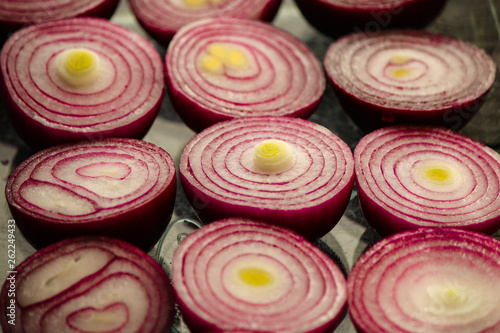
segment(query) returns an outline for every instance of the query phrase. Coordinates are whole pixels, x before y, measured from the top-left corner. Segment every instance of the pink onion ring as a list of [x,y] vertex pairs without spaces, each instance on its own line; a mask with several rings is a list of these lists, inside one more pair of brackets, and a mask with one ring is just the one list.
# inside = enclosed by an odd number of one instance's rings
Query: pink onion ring
[[345,278],[338,266],[324,253],[300,236],[288,229],[239,218],[231,218],[209,224],[196,231],[183,240],[175,252],[172,264],[172,275],[173,285],[183,318],[192,332],[212,331],[223,332],[234,331],[255,332],[332,332],[341,320],[346,299]]
[[355,264],[348,278],[348,303],[351,318],[359,333],[400,332],[443,332],[465,333],[494,332],[500,330],[500,283],[498,279],[500,272],[500,242],[493,237],[469,231],[453,229],[421,229],[393,235],[377,243],[364,254]]
[[46,22],[83,16],[92,16],[106,18],[110,18],[114,12],[120,0],[80,0],[76,1],[68,0],[35,0],[15,1],[7,0],[5,1],[0,1],[0,30],[3,35],[19,29],[29,24],[37,24]]
[[406,30],[404,31],[390,31],[371,36],[362,33],[349,35],[334,42],[327,52],[324,62],[327,73],[342,106],[355,122],[363,129],[368,131],[385,126],[401,123],[437,125],[455,129],[461,128],[475,115],[482,105],[495,79],[496,67],[492,59],[482,50],[471,44],[445,36],[419,31]]
[[448,0],[294,0],[306,20],[314,27],[321,32],[332,37],[336,38],[342,35],[355,32],[362,32],[369,35],[377,35],[381,30],[388,29],[393,29],[399,27],[423,28],[433,21],[440,13]]
[[[252,117],[223,122],[210,127],[193,138],[184,149],[179,166],[180,180],[189,201],[202,220],[206,222],[234,216],[245,217],[283,226],[296,231],[310,239],[318,238],[329,232],[340,219],[348,204],[352,190],[354,175],[353,157],[349,147],[337,136],[322,126],[312,122],[298,118],[280,117]],[[273,173],[260,169],[253,159],[255,146],[267,140],[280,140],[287,143],[291,148],[291,164],[285,170]]]
[[105,139],[86,143],[56,146],[42,151],[34,155],[17,167],[9,176],[6,187],[6,197],[11,212],[23,234],[35,248],[40,248],[63,239],[83,235],[102,235],[115,238],[121,238],[144,249],[149,249],[157,242],[169,221],[173,210],[176,189],[175,166],[169,154],[157,146],[140,140],[130,139]]
[[[6,93],[6,104],[13,124],[20,136],[31,146],[38,149],[57,144],[108,137],[123,137],[142,138],[150,128],[160,108],[164,90],[163,64],[157,51],[149,42],[135,33],[101,19],[77,18],[36,25],[23,29],[13,34],[3,47],[0,58],[4,88]],[[69,83],[61,76],[58,58],[63,52],[76,48],[83,48],[97,55],[99,62],[95,80],[90,83],[79,86]]]
[[[4,333],[25,332],[33,333],[52,332],[112,332],[116,333],[127,332],[162,333],[169,331],[174,319],[174,295],[168,278],[160,266],[145,253],[127,243],[118,240],[105,238],[78,238],[63,241],[38,251],[20,264],[8,277],[3,286],[0,296],[0,304],[4,310],[0,316],[0,323]],[[11,294],[13,286],[15,295]]]
[[167,88],[175,110],[188,126],[198,132],[219,121],[242,117],[265,116],[290,116],[307,118],[315,111],[325,90],[325,79],[321,64],[307,46],[290,35],[268,24],[249,20],[220,18],[202,20],[186,26],[180,30],[169,46],[166,57]]
[[409,229],[416,229],[422,227],[451,227],[468,229],[491,234],[500,229],[500,155],[493,150],[476,141],[452,131],[441,128],[393,126],[375,131],[364,137],[358,144],[354,152],[357,187],[361,206],[368,222],[380,233],[385,235]]
[[229,17],[243,19],[252,19],[266,21],[272,21],[276,14],[281,4],[282,0],[129,0],[131,7],[139,22],[151,36],[161,43],[167,45],[178,30],[183,26],[201,19],[215,17]]

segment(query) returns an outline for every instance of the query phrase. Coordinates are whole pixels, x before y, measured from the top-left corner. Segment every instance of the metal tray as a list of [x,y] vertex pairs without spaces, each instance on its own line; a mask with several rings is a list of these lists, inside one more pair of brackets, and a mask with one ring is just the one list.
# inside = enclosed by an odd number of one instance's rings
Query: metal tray
[[[451,0],[441,15],[427,30],[438,32],[470,42],[486,50],[494,59],[500,69],[500,0]],[[379,235],[368,226],[362,214],[355,190],[346,212],[336,227],[327,235],[321,239],[321,245],[328,253],[333,253],[347,272],[366,249],[380,239]],[[7,206],[3,189],[8,175],[20,163],[35,152],[25,145],[14,131],[6,114],[2,100],[0,100],[0,277],[2,282],[7,275],[7,221],[12,218]],[[179,242],[188,234],[200,226],[179,185],[177,194],[175,210],[170,226],[150,253],[169,273],[172,254]],[[178,162],[183,148],[195,134],[182,123],[174,112],[169,100],[165,98],[159,116],[144,139],[164,148]],[[500,80],[498,76],[487,101],[480,112],[461,132],[475,139],[484,142],[500,153]],[[321,61],[333,39],[325,36],[316,31],[304,20],[292,0],[284,0],[274,24],[290,33],[306,43]],[[339,136],[353,149],[359,140],[364,135],[344,113],[329,85],[318,109],[310,120],[323,125]],[[164,59],[166,47],[160,45],[151,39],[138,24],[125,0],[122,0],[111,21],[139,33],[149,39]],[[19,263],[35,251],[17,230],[16,237],[16,262]],[[335,332],[356,332],[347,316]],[[179,317],[173,331],[185,333],[189,332]]]

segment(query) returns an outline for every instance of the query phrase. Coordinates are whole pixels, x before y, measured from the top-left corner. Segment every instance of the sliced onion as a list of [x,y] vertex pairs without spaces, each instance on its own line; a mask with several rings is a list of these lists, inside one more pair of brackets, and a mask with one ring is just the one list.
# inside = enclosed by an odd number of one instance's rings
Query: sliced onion
[[281,4],[282,0],[129,0],[133,12],[136,16],[139,22],[148,32],[152,36],[161,43],[168,44],[176,32],[183,26],[201,19],[216,17],[227,17],[243,19],[250,19],[268,21],[272,21],[276,14]]
[[325,57],[325,65],[327,73],[341,104],[354,121],[363,129],[369,130],[397,123],[424,124],[438,125],[454,129],[458,129],[465,125],[477,112],[483,103],[494,81],[496,69],[493,60],[484,51],[469,43],[443,36],[420,31],[407,30],[386,32],[371,36],[362,33],[350,35],[340,39],[331,45]]
[[107,139],[90,142],[52,147],[35,154],[16,168],[9,176],[6,187],[6,197],[11,212],[23,234],[35,248],[40,248],[63,239],[83,235],[102,235],[126,240],[144,249],[152,247],[160,237],[170,219],[174,206],[176,183],[174,162],[168,153],[154,145],[140,140],[130,139]]
[[451,227],[469,229],[491,234],[500,229],[500,155],[482,144],[455,132],[441,128],[393,126],[378,130],[364,137],[357,146],[354,153],[357,187],[361,206],[368,222],[380,233],[384,235],[404,230],[425,227]]
[[[127,243],[117,240],[105,238],[80,238],[65,240],[37,252],[28,258],[15,269],[16,273],[10,274],[3,286],[0,301],[3,310],[0,316],[0,322],[4,333],[23,332],[37,333],[46,332],[124,332],[163,333],[169,331],[174,319],[174,297],[169,280],[162,268],[145,253]],[[14,311],[4,311],[12,304],[16,305]],[[15,295],[10,294],[11,282],[15,285],[14,289]],[[7,314],[14,312],[14,321],[10,323],[11,317]]]
[[[310,239],[321,237],[330,231],[340,219],[349,201],[352,190],[354,175],[353,158],[350,149],[342,140],[325,128],[312,122],[298,118],[280,117],[254,117],[233,120],[219,123],[198,134],[188,144],[182,153],[179,169],[181,182],[187,197],[193,207],[203,221],[208,222],[227,217],[237,216],[260,220],[273,224],[281,225],[296,231]],[[292,163],[285,165],[281,171],[271,171],[256,164],[254,151],[256,146],[269,139],[282,141],[291,147]]]
[[[181,29],[171,43],[167,51],[166,60],[167,86],[174,108],[185,123],[195,131],[199,131],[219,121],[242,117],[261,116],[290,116],[307,118],[315,111],[325,90],[325,80],[321,64],[307,46],[290,35],[268,24],[247,20],[219,18],[199,21]],[[231,51],[236,57],[231,61]]]
[[294,0],[305,19],[315,28],[321,32],[332,37],[336,38],[342,35],[354,32],[362,32],[368,35],[377,35],[381,30],[388,29],[393,29],[399,27],[423,28],[433,21],[440,13],[448,0]]
[[192,332],[216,331],[221,332],[237,331],[254,332],[332,332],[341,320],[346,299],[345,278],[338,266],[324,253],[300,236],[287,229],[239,218],[232,218],[215,222],[201,228],[188,236],[175,251],[172,266],[173,285],[183,318]]
[[[5,44],[0,57],[2,73],[6,95],[6,104],[14,126],[21,137],[31,146],[37,149],[44,148],[56,144],[109,137],[123,137],[142,138],[150,128],[160,108],[164,90],[164,81],[162,60],[155,48],[146,40],[135,33],[101,19],[77,18],[32,26],[16,32]],[[90,83],[79,85],[67,81],[60,74],[60,56],[64,51],[82,48],[99,56],[99,66],[95,80]]]
[[498,279],[500,272],[500,242],[492,237],[468,231],[452,229],[421,229],[391,236],[377,243],[364,254],[354,266],[348,278],[348,295],[349,313],[358,331],[363,333],[394,332],[451,332],[458,333],[497,332],[500,328],[500,283]]
[[110,18],[114,12],[120,0],[80,0],[76,1],[70,0],[35,0],[15,1],[7,0],[5,1],[0,1],[0,28],[1,34],[6,34],[19,29],[29,24],[37,24],[45,22],[71,18],[79,16],[93,16],[105,18]]

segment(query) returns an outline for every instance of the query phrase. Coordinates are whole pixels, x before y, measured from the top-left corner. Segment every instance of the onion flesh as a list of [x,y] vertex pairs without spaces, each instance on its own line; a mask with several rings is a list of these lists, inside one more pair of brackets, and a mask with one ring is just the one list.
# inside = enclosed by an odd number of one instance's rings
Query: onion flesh
[[433,21],[441,12],[447,1],[447,0],[354,0],[294,0],[303,16],[314,28],[327,35],[336,38],[346,34],[355,32],[362,33],[369,35],[376,35],[386,29],[403,28],[423,28]]
[[139,22],[151,36],[161,43],[167,45],[179,29],[185,25],[202,19],[216,17],[228,17],[242,19],[249,19],[267,21],[272,21],[276,14],[281,4],[282,0],[129,0],[132,10]]
[[325,79],[320,62],[305,44],[283,31],[268,24],[249,20],[225,18],[215,18],[198,21],[182,28],[176,35],[168,47],[166,58],[166,78],[169,95],[175,110],[184,122],[192,129],[198,132],[220,121],[243,117],[266,116],[289,116],[307,118],[315,111],[325,90]]
[[[159,111],[163,97],[164,89],[163,64],[157,50],[146,40],[135,33],[105,20],[92,18],[76,18],[31,26],[14,33],[5,44],[0,55],[1,69],[6,106],[13,124],[21,138],[33,148],[41,149],[58,144],[111,137],[121,137],[142,138],[148,131]],[[74,57],[83,62],[87,66],[81,67]],[[91,69],[95,70],[90,75],[83,75]],[[92,66],[98,61],[98,66]]]
[[349,313],[359,333],[394,332],[454,332],[458,333],[497,332],[500,328],[500,285],[498,279],[500,272],[500,242],[493,237],[469,231],[454,229],[439,229],[427,228],[397,234],[384,239],[369,249],[355,264],[348,278],[348,295]]
[[84,143],[58,146],[44,150],[34,155],[17,167],[9,176],[6,187],[6,197],[11,212],[24,236],[36,248],[40,248],[63,239],[83,235],[102,235],[115,238],[121,238],[146,250],[153,246],[160,237],[169,221],[173,211],[176,186],[175,165],[169,154],[155,145],[137,139],[119,139],[115,138]]
[[391,126],[370,133],[359,142],[354,152],[357,187],[361,206],[367,220],[379,233],[386,235],[409,229],[415,229],[423,227],[447,227],[462,228],[492,234],[500,228],[500,155],[490,148],[474,140],[447,129],[436,127]]
[[[187,197],[199,217],[205,222],[236,216],[260,220],[290,228],[312,240],[323,236],[331,230],[341,218],[350,199],[354,178],[352,154],[349,147],[337,136],[322,126],[312,122],[298,118],[282,117],[251,117],[222,122],[212,126],[195,136],[183,150],[179,167],[180,179]],[[274,155],[268,158],[266,164],[255,160],[257,147],[268,140],[285,142],[281,158],[273,162]],[[281,143],[273,148],[281,147]]]
[[346,298],[345,293],[345,277],[337,265],[324,253],[300,236],[290,230],[242,218],[231,218],[209,224],[189,235],[175,251],[172,266],[173,285],[184,321],[193,332],[209,331],[316,332],[332,332],[338,324],[342,316]]
[[[2,288],[0,303],[5,310],[11,304],[15,305],[15,326],[8,322],[11,318],[3,310],[0,318],[0,323],[4,333],[25,332],[35,333],[48,332],[134,332],[163,333],[168,331],[174,320],[174,297],[169,280],[162,268],[144,252],[129,244],[117,239],[102,238],[81,238],[65,240],[37,252],[21,263],[8,277]],[[9,291],[15,283],[15,298]]]
[[479,110],[486,98],[495,79],[496,69],[495,63],[484,51],[473,45],[453,38],[421,31],[409,30],[386,31],[373,36],[361,33],[349,35],[334,42],[327,51],[324,62],[329,79],[340,102],[344,109],[359,126],[366,131],[394,124],[422,124],[442,126],[457,130],[465,125]]

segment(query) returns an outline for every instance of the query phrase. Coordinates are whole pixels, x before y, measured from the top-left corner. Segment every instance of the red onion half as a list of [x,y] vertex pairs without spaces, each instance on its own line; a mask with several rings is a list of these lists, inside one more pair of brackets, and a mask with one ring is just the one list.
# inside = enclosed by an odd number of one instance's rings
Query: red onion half
[[346,300],[345,277],[337,265],[324,253],[300,236],[287,229],[245,219],[233,218],[215,222],[205,226],[189,235],[175,251],[172,263],[172,279],[179,306],[184,320],[192,332],[309,332],[332,332],[341,320]]
[[406,332],[450,332],[459,333],[498,332],[500,328],[500,282],[498,278],[500,274],[500,242],[492,237],[468,231],[452,229],[421,229],[416,231],[401,233],[384,239],[373,246],[357,261],[348,277],[348,304],[351,318],[359,333]]
[[80,0],[76,1],[70,0],[28,0],[20,1],[6,0],[0,2],[0,30],[3,35],[19,29],[29,24],[37,24],[45,22],[71,18],[79,16],[93,16],[105,18],[110,18],[114,12],[120,0]]
[[219,121],[242,117],[265,116],[290,116],[307,118],[315,111],[325,90],[325,79],[320,62],[307,46],[290,35],[268,24],[249,20],[219,18],[202,20],[184,27],[176,35],[169,46],[166,57],[167,88],[174,108],[182,119],[189,127],[198,132]]
[[57,144],[108,137],[123,137],[142,138],[150,128],[160,108],[164,90],[164,80],[162,60],[155,48],[146,40],[135,33],[102,19],[78,18],[36,25],[21,30],[12,35],[3,47],[0,58],[6,105],[13,124],[20,136],[31,146],[38,149]]
[[175,165],[169,154],[157,146],[140,140],[130,139],[106,139],[86,143],[58,146],[41,151],[24,162],[12,172],[8,179],[6,187],[6,198],[13,217],[26,238],[37,249],[65,238],[75,237],[81,235],[101,235],[116,238],[120,238],[147,250],[157,242],[169,221],[173,210],[176,188]]
[[451,227],[469,229],[490,234],[500,229],[500,155],[482,144],[450,130],[431,127],[415,127],[393,126],[375,131],[364,137],[357,146],[354,152],[357,186],[360,203],[367,220],[379,233],[386,235],[409,229],[416,229],[422,227]]
[[324,63],[327,73],[342,106],[356,123],[367,131],[384,126],[401,123],[439,125],[457,130],[465,125],[477,112],[483,103],[495,79],[496,67],[494,62],[484,51],[469,43],[443,36],[420,31],[404,31],[390,31],[371,36],[362,33],[349,35],[334,42],[327,52]]
[[448,0],[294,0],[306,20],[314,27],[321,32],[332,37],[336,38],[342,35],[355,32],[362,32],[368,35],[377,35],[381,30],[388,29],[393,29],[399,27],[423,28],[434,20],[442,10]]
[[348,146],[334,134],[322,126],[304,119],[284,117],[254,117],[233,120],[219,123],[198,134],[186,146],[182,154],[179,167],[180,179],[187,197],[194,209],[203,221],[208,222],[228,217],[245,217],[264,221],[289,228],[296,231],[310,239],[318,238],[329,232],[340,219],[350,199],[354,177],[354,164],[352,154]]
[[4,333],[81,332],[108,332],[121,333],[130,332],[161,333],[168,332],[174,320],[174,295],[168,278],[160,266],[145,253],[127,243],[118,240],[105,238],[79,238],[65,240],[37,252],[29,257],[16,268],[14,273],[10,273],[2,289],[0,301],[3,310],[0,316],[0,322]]
[[131,7],[139,22],[148,32],[152,36],[161,43],[167,45],[178,30],[183,26],[201,19],[216,17],[227,17],[243,19],[250,19],[268,21],[272,21],[276,14],[281,4],[282,0],[129,0]]

